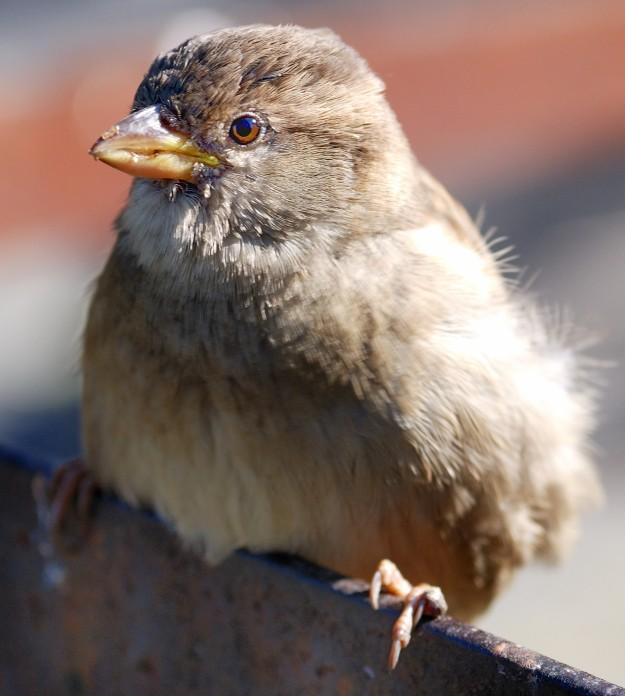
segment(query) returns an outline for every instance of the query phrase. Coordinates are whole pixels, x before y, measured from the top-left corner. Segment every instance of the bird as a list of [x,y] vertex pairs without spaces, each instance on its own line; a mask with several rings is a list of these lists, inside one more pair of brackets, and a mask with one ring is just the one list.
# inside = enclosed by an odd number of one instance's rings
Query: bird
[[518,568],[535,559],[558,559],[575,537],[580,512],[600,495],[591,442],[595,419],[595,396],[576,346],[506,268],[506,263],[462,205],[419,163],[386,97],[384,85],[362,56],[328,29],[254,25],[222,29],[192,38],[156,58],[137,89],[130,114],[103,134],[90,151],[94,158],[134,177],[127,201],[116,220],[115,244],[95,286],[84,336],[82,418],[84,458],[62,469],[53,486],[54,516],[58,523],[74,499],[85,510],[96,482],[133,504],[150,506],[173,525],[182,540],[214,566],[237,549],[295,554],[351,578],[369,579],[374,608],[382,591],[398,596],[403,607],[392,633],[389,665],[392,669],[422,614],[450,614],[471,621],[489,606]]

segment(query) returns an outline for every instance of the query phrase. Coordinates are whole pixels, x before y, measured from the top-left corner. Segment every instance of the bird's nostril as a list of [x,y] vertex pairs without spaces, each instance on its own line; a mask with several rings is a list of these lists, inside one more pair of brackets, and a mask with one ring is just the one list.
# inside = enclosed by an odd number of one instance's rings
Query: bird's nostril
[[168,129],[187,134],[188,129],[184,127],[180,117],[167,108],[164,107],[159,110],[159,119],[162,126]]

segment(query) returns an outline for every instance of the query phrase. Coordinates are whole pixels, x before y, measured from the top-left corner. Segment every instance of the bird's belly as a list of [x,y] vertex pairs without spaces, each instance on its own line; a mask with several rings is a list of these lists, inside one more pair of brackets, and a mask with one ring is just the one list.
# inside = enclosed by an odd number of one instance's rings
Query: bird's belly
[[268,436],[256,425],[251,411],[244,417],[229,404],[220,403],[219,394],[225,387],[214,380],[209,394],[204,383],[173,384],[164,379],[151,380],[129,373],[121,379],[108,380],[98,379],[91,399],[87,378],[85,387],[84,418],[84,437],[87,462],[103,485],[113,489],[130,502],[148,504],[172,523],[185,541],[201,548],[210,562],[217,562],[237,547],[293,550],[307,524],[298,491],[295,449],[285,456],[286,444],[282,438]]
[[282,407],[279,398],[273,404],[259,403],[250,392],[244,400],[231,381],[214,374],[210,380],[182,379],[179,373],[166,374],[150,371],[145,363],[139,372],[124,368],[121,360],[106,369],[96,359],[86,366],[83,412],[86,460],[100,482],[131,502],[148,504],[171,522],[185,542],[202,550],[209,562],[216,564],[236,548],[292,552],[349,576],[368,578],[382,558],[391,557],[411,581],[444,585],[451,607],[461,607],[463,593],[477,599],[472,582],[471,565],[464,548],[444,536],[437,524],[432,490],[424,495],[414,481],[393,475],[393,451],[388,451],[389,433],[372,436],[381,427],[376,421],[354,423],[353,408],[338,407],[323,414],[314,403],[308,404],[304,393],[288,397],[289,408]]

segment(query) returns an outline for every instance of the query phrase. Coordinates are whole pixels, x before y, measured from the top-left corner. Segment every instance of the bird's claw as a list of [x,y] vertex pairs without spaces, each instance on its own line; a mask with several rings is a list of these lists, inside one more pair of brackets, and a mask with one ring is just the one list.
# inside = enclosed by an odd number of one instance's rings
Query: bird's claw
[[33,492],[38,504],[38,508],[44,512],[44,523],[52,539],[58,541],[68,524],[69,518],[73,513],[78,521],[78,535],[72,535],[74,543],[69,545],[74,546],[86,538],[87,534],[93,501],[97,490],[97,485],[81,460],[75,459],[62,465],[56,469],[49,483],[41,477],[36,477],[33,483]]
[[388,667],[392,671],[397,664],[401,650],[409,644],[412,631],[424,615],[436,617],[446,613],[447,605],[443,594],[440,588],[426,584],[421,584],[413,586],[404,578],[395,564],[386,559],[381,561],[372,579],[370,586],[370,600],[374,609],[378,609],[380,592],[384,590],[401,598],[403,603],[402,611],[393,626],[391,645],[388,658]]
[[371,606],[376,610],[379,608],[379,597],[381,592],[382,586],[382,576],[379,568],[374,574],[371,581],[369,593]]

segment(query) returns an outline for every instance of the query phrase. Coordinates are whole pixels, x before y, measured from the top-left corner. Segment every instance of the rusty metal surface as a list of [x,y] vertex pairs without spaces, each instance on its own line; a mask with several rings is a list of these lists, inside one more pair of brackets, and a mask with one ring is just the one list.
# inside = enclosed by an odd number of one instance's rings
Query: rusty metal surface
[[0,695],[7,696],[35,694],[102,695],[285,694],[405,694],[425,696],[501,694],[541,696],[567,694],[625,696],[624,689],[446,617],[420,627],[393,674],[386,673],[384,665],[394,610],[372,611],[362,596],[346,596],[333,589],[331,574],[298,561],[239,553],[214,570],[181,546],[157,519],[110,500],[101,501],[88,545],[74,555],[49,549],[39,528],[31,490],[32,472],[0,461]]

